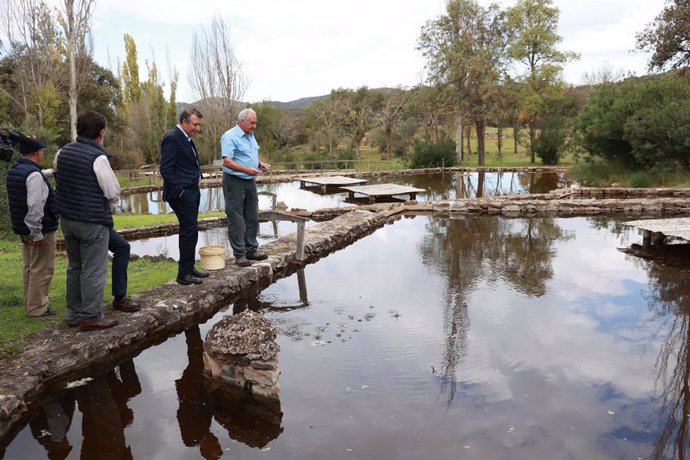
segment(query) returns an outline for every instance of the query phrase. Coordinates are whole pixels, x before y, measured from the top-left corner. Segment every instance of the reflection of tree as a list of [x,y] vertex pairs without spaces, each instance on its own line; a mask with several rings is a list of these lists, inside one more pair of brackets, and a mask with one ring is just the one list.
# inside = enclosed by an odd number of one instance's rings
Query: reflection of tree
[[688,451],[689,442],[690,394],[690,265],[688,257],[690,253],[690,245],[675,245],[675,247],[666,246],[645,248],[643,256],[652,260],[640,259],[647,270],[650,281],[645,296],[651,310],[659,317],[668,316],[668,331],[656,362],[657,379],[656,384],[660,388],[658,401],[659,409],[654,419],[662,421],[660,433],[654,444],[653,459],[671,458],[678,459],[690,458]]
[[509,219],[490,217],[459,219],[430,218],[427,235],[420,245],[420,252],[424,264],[435,267],[446,280],[444,323],[446,342],[443,359],[444,366],[441,377],[442,390],[449,389],[449,404],[453,400],[456,388],[456,368],[466,354],[468,332],[470,327],[468,305],[470,294],[480,279],[487,278],[494,282],[502,280],[526,296],[540,296],[544,294],[546,281],[552,277],[551,260],[554,254],[552,247],[554,241],[573,237],[565,234],[552,219]]

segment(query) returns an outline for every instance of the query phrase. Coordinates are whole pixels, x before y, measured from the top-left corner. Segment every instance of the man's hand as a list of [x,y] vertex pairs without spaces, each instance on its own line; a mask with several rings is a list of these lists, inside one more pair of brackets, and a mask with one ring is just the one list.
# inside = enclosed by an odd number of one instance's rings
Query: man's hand
[[262,172],[266,172],[270,170],[271,166],[271,165],[265,162],[261,162],[260,160],[259,164],[259,168]]

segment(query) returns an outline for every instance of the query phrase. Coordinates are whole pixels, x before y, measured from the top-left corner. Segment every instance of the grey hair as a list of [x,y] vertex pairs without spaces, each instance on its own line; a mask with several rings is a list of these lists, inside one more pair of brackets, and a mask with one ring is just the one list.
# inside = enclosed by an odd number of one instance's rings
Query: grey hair
[[256,113],[253,109],[249,108],[244,108],[246,109],[241,110],[238,115],[237,117],[237,121],[246,120],[249,114],[253,114],[256,115]]

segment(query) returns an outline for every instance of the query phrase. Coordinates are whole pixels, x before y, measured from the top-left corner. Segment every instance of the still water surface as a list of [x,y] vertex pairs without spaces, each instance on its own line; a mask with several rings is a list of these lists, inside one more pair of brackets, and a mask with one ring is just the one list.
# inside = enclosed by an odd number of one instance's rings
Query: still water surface
[[[254,298],[232,305],[201,326],[151,348],[86,386],[57,395],[8,446],[4,459],[51,458],[83,458],[191,459],[202,458],[273,459],[601,459],[686,458],[689,393],[688,306],[690,274],[686,268],[671,268],[632,257],[616,249],[641,239],[636,233],[606,219],[508,219],[489,217],[451,219],[419,216],[400,220],[304,269],[303,275],[280,280]],[[243,399],[219,399],[201,378],[201,339],[219,318],[245,306],[260,308],[279,332],[280,406],[264,407]],[[51,415],[63,423],[65,435],[52,441],[45,429]]]
[[[571,182],[565,174],[547,173],[542,174],[518,172],[495,173],[476,172],[472,173],[443,173],[408,175],[395,175],[370,178],[367,184],[391,183],[423,189],[427,192],[416,195],[418,201],[496,196],[518,194],[547,193],[552,190],[569,186]],[[331,191],[324,195],[316,186],[301,190],[299,180],[285,183],[259,184],[257,189],[274,193],[289,208],[298,208],[313,211],[318,209],[354,205],[346,202],[347,192],[341,190]],[[162,190],[154,192],[122,196],[121,212],[141,214],[156,214],[173,212],[166,203],[162,201]],[[224,209],[224,199],[221,187],[201,189],[200,212]],[[260,209],[268,209],[270,205],[270,198],[260,196]]]

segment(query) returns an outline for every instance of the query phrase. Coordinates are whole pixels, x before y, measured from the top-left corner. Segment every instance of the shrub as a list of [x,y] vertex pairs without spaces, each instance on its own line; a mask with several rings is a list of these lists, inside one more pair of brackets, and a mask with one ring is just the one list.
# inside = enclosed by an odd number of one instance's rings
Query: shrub
[[414,150],[410,158],[410,167],[414,169],[445,166],[447,167],[455,165],[456,150],[456,142],[450,139],[446,139],[438,143],[433,143],[417,140],[414,146]]

